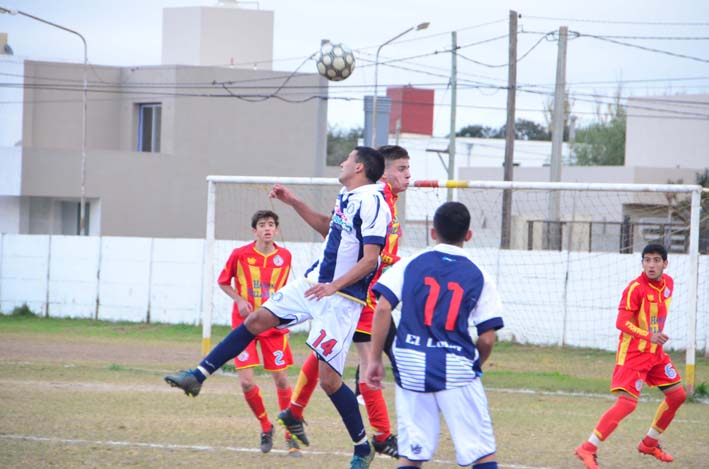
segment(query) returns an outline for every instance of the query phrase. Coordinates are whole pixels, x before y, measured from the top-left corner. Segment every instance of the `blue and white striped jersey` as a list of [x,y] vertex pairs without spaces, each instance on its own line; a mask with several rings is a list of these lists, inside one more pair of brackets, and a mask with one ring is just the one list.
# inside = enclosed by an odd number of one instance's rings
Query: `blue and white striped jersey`
[[383,296],[394,306],[402,302],[401,317],[393,347],[393,370],[397,384],[407,390],[422,392],[433,392],[462,386],[477,378],[480,374],[479,355],[469,331],[469,327],[476,327],[478,334],[503,327],[501,312],[502,307],[495,284],[473,261],[463,248],[447,244],[438,244],[433,248],[401,261],[385,272],[373,289],[378,294]]
[[[305,274],[308,280],[319,283],[328,283],[340,277],[352,268],[363,256],[363,248],[365,244],[375,244],[384,247],[387,231],[387,227],[392,217],[377,184],[369,184],[357,188],[349,192],[343,187],[337,197],[328,233],[325,239],[321,256]],[[339,292],[361,302],[365,302],[367,290],[376,269],[358,281]]]

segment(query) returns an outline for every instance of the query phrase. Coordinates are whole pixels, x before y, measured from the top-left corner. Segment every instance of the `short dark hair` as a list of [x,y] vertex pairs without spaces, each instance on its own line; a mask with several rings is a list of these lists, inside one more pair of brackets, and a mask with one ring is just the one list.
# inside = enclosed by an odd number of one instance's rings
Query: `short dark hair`
[[660,254],[663,260],[666,261],[668,256],[667,251],[665,247],[659,244],[649,244],[645,246],[642,252],[642,257],[644,258],[646,254]]
[[261,220],[270,218],[274,220],[275,225],[278,227],[279,225],[279,219],[278,215],[274,212],[270,210],[259,210],[252,215],[251,222],[251,227],[255,229],[259,221]]
[[440,242],[451,244],[458,243],[465,240],[465,237],[470,227],[471,216],[466,206],[459,202],[447,202],[438,207],[434,215],[433,222],[434,228],[438,235]]
[[372,183],[376,182],[382,177],[384,170],[384,159],[380,153],[376,150],[374,148],[362,146],[357,146],[355,149],[357,156],[356,162],[364,164],[365,174],[368,180]]
[[401,159],[409,159],[410,157],[406,149],[400,146],[396,145],[383,145],[377,149],[383,157],[386,163],[396,160]]

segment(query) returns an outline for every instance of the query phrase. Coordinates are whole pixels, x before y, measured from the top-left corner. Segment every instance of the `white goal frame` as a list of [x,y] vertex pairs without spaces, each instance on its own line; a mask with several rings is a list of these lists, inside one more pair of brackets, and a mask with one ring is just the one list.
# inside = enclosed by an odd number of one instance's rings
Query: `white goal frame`
[[[685,382],[690,394],[694,390],[697,336],[699,249],[700,205],[703,188],[698,185],[670,184],[626,184],[604,183],[524,182],[510,181],[467,181],[445,180],[420,180],[410,183],[413,187],[446,188],[451,190],[450,195],[454,197],[454,189],[540,190],[553,191],[593,191],[682,193],[691,195],[690,224],[690,233],[688,250],[689,262],[688,323],[686,357]],[[336,186],[341,185],[336,178],[276,177],[232,176],[210,175],[206,178],[208,186],[205,251],[204,256],[202,298],[202,354],[206,355],[211,349],[211,332],[213,309],[214,264],[216,223],[216,185],[222,183],[236,184],[240,183],[251,184],[315,185]]]

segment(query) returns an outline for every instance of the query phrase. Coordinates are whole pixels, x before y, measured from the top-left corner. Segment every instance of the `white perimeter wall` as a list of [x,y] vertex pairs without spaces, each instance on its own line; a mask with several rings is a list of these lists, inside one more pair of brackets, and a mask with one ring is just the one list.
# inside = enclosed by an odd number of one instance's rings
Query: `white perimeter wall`
[[[0,311],[6,314],[25,303],[36,313],[42,316],[88,318],[117,321],[199,324],[201,320],[204,250],[204,239],[160,239],[124,237],[90,237],[0,234]],[[503,300],[505,327],[500,333],[501,339],[536,344],[561,344],[615,350],[618,335],[615,325],[617,307],[623,287],[640,272],[640,256],[609,253],[576,253],[537,251],[503,251],[487,248],[473,249],[475,258],[497,283]],[[675,293],[669,319],[665,331],[671,336],[671,349],[685,349],[687,344],[688,300],[687,255],[672,254],[668,271],[676,280]],[[230,324],[231,302],[216,284],[216,279],[232,249],[246,241],[217,241],[215,249],[213,298],[215,324]],[[704,350],[709,344],[709,289],[705,280],[709,275],[709,256],[700,256],[697,327],[697,349]],[[319,253],[320,245],[316,243],[288,243],[287,247],[293,254],[292,277],[302,275]]]

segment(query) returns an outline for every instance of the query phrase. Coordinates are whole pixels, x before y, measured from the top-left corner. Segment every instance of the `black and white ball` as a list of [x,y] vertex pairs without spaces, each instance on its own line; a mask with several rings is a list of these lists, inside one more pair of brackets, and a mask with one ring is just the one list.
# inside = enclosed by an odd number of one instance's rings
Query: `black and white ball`
[[316,63],[319,74],[331,81],[340,81],[349,77],[352,73],[355,67],[355,59],[354,55],[349,47],[340,43],[335,44],[328,42],[321,46],[321,48],[315,56]]

